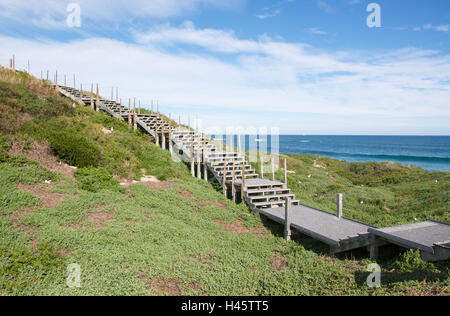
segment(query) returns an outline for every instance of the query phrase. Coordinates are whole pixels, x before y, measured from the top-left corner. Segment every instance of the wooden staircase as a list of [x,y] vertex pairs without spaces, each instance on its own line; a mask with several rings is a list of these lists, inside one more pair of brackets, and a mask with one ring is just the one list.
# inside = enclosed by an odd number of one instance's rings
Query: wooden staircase
[[213,140],[205,135],[186,128],[172,128],[170,124],[157,113],[147,114],[138,114],[119,103],[115,101],[93,97],[71,87],[57,86],[60,93],[81,105],[89,106],[98,111],[102,110],[112,116],[126,121],[136,129],[138,127],[155,138],[157,144],[161,144],[164,149],[168,148],[172,153],[178,156],[181,160],[191,164],[192,175],[201,178],[202,170],[204,179],[208,180],[208,173],[212,174],[215,180],[223,186],[225,192],[235,192],[235,196],[240,195],[236,192],[243,192],[243,201],[254,211],[279,207],[285,207],[287,197],[293,205],[299,205],[299,202],[283,182],[260,178],[256,172],[241,153],[234,150],[224,150],[215,144]]

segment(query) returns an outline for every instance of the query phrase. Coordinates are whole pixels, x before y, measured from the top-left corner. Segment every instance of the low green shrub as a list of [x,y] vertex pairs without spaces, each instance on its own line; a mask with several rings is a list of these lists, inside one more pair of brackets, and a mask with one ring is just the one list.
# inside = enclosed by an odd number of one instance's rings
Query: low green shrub
[[108,171],[103,168],[97,168],[89,167],[87,168],[82,168],[77,170],[75,174],[79,185],[81,189],[91,192],[97,192],[103,190],[113,190],[122,191],[118,181],[112,177],[112,176]]
[[99,165],[100,157],[100,149],[90,140],[82,135],[76,134],[70,130],[62,130],[58,131],[52,131],[49,135],[50,146],[54,153],[61,159],[67,162],[67,163],[81,168],[93,166],[95,167]]

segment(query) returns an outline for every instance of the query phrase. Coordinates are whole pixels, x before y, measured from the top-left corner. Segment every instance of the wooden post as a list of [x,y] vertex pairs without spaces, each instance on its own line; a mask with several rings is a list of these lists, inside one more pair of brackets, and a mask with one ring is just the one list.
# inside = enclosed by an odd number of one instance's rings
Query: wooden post
[[275,164],[273,156],[271,159],[272,176],[272,181],[275,181]]
[[166,148],[166,142],[165,131],[164,120],[161,126],[162,134],[162,139],[161,141],[162,145],[162,149],[165,150]]
[[194,159],[194,135],[192,132],[191,137],[191,149],[190,153],[191,163],[191,174],[194,178],[195,176]]
[[223,178],[223,184],[222,182],[223,188],[223,193],[226,198],[227,196],[227,187],[226,183],[227,169],[227,160],[225,157],[224,161]]
[[122,120],[123,120],[122,113],[122,99],[120,99],[119,108],[119,119]]
[[155,122],[155,143],[158,147],[159,146],[159,142],[158,127],[157,122]]
[[172,156],[173,153],[172,138],[172,127],[169,123],[168,143],[169,141],[169,151]]
[[263,179],[264,179],[264,160],[261,154],[260,157],[260,178]]
[[91,95],[90,97],[91,107],[94,111],[95,109],[93,99],[93,83],[91,83]]
[[241,153],[241,135],[238,135],[238,152]]
[[203,156],[204,174],[204,181],[208,182],[208,172],[207,168],[206,153],[206,135],[204,135],[203,142]]
[[120,88],[116,87],[116,102],[119,102],[119,89]]
[[96,87],[96,96],[95,109],[98,113],[99,109],[100,111],[99,106],[99,86],[97,82]]
[[131,100],[129,97],[129,101],[128,114],[128,126],[130,130],[131,128]]
[[245,202],[245,179],[246,181],[245,174],[245,162],[243,162],[242,165],[242,172],[241,185],[241,198],[242,202]]
[[[10,57],[9,62],[9,69],[12,70],[12,60]],[[42,80],[42,76],[41,74],[41,78]],[[41,73],[42,75],[42,70]]]
[[56,70],[55,81],[56,86],[58,87],[58,70]]
[[287,159],[284,159],[284,185],[286,189],[288,186],[287,170]]
[[290,241],[291,239],[291,204],[290,197],[286,197],[285,202],[285,229],[284,236],[286,241]]
[[13,67],[13,68],[14,73],[16,69],[15,64],[15,55],[13,55],[13,63],[12,61]]
[[343,194],[338,194],[337,197],[337,216],[340,220],[343,216]]
[[201,142],[200,144],[201,138],[199,140],[199,136],[197,133],[197,146],[196,144],[197,152],[196,156],[197,160],[197,177],[198,179],[202,179],[201,168],[201,161],[200,157],[201,153]]
[[141,112],[141,102],[139,99],[138,113],[140,116]]
[[376,236],[372,235],[371,239],[371,243],[369,248],[370,250],[370,258],[373,260],[377,260],[379,255],[379,241]]
[[133,127],[134,131],[137,131],[137,127],[136,112],[136,98],[134,98],[133,114]]
[[233,160],[232,171],[232,198],[233,202],[237,203],[236,202],[236,197],[235,180],[236,180],[235,175],[235,160]]

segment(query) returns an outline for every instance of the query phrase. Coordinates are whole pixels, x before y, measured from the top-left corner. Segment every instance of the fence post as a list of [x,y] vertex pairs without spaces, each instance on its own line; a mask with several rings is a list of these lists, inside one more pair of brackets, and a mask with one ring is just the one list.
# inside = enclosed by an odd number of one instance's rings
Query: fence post
[[275,181],[275,164],[273,156],[271,159],[272,176],[272,181]]
[[226,198],[227,196],[227,188],[226,184],[227,170],[227,160],[225,157],[224,161],[223,178],[223,184],[222,182],[223,188],[223,193]]
[[263,179],[264,179],[264,160],[261,154],[260,155],[260,178]]
[[284,236],[286,241],[290,241],[291,239],[291,208],[290,197],[286,197],[285,202],[286,203],[285,208],[285,232]]
[[337,197],[337,216],[340,220],[343,216],[343,194],[338,194]]
[[162,141],[161,139],[162,149],[165,150],[166,148],[166,142],[165,131],[166,133],[164,122],[164,120],[161,126],[162,134]]
[[172,127],[169,123],[168,143],[169,141],[169,151],[172,156],[173,153],[172,138]]
[[119,119],[122,120],[123,120],[122,113],[122,99],[120,99],[119,110]]
[[235,181],[235,160],[233,160],[232,171],[232,198],[233,202],[237,203],[236,202],[236,198]]
[[129,97],[129,101],[128,114],[128,126],[130,130],[131,128],[131,100]]
[[191,174],[194,178],[195,176],[194,159],[194,134],[192,131],[191,136],[191,149],[190,153],[191,163]]
[[203,155],[204,173],[204,181],[208,182],[208,172],[207,168],[206,153],[206,135],[204,135],[203,142]]
[[96,89],[96,101],[95,105],[97,113],[100,109],[99,108],[99,86],[97,82]]
[[243,162],[242,165],[242,170],[241,187],[241,198],[242,202],[245,202],[245,179],[246,181],[245,174],[245,162]]
[[137,131],[137,127],[136,112],[136,98],[134,98],[133,114],[133,127],[134,131]]
[[288,186],[287,170],[287,159],[284,159],[284,185],[286,189]]

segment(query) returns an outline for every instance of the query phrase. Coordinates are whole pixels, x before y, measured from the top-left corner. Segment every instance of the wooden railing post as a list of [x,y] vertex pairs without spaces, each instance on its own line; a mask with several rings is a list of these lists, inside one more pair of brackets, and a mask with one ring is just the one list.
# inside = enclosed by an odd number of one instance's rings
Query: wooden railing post
[[237,203],[236,202],[236,197],[235,180],[236,180],[235,175],[235,161],[233,158],[232,173],[232,198],[233,202]]
[[119,118],[122,122],[123,119],[122,114],[122,99],[120,99],[119,108]]
[[273,156],[271,159],[272,176],[272,181],[275,181],[275,164]]
[[338,194],[337,197],[337,216],[340,220],[343,216],[343,194]]
[[133,130],[136,131],[137,131],[137,127],[136,112],[136,98],[134,98],[133,114]]
[[284,236],[286,241],[290,241],[291,239],[291,206],[290,197],[286,197],[285,202],[285,229]]
[[260,178],[263,179],[264,179],[264,159],[262,155],[260,155]]
[[165,150],[166,148],[166,139],[165,135],[166,129],[165,130],[164,120],[161,126],[161,130],[162,130],[161,136],[162,140],[161,141],[162,149]]
[[168,142],[169,144],[169,151],[172,156],[173,153],[172,137],[172,126],[169,124]]
[[131,100],[129,97],[129,101],[128,114],[128,126],[130,130],[131,128]]
[[241,199],[244,204],[245,202],[245,184],[246,180],[245,175],[245,162],[243,162],[242,165],[242,170],[241,187]]
[[96,105],[96,110],[98,113],[99,109],[99,86],[97,82],[96,93],[96,102],[95,107]]
[[206,135],[204,135],[203,142],[203,156],[204,174],[204,181],[208,182],[208,175],[207,164],[207,160],[206,162],[207,157],[206,148],[207,150],[206,143]]
[[191,136],[191,147],[190,154],[191,170],[191,174],[194,178],[195,176],[194,159],[194,134],[192,131]]
[[287,188],[288,186],[287,170],[287,159],[284,159],[284,187]]
[[223,178],[223,184],[222,182],[223,188],[223,193],[226,198],[227,196],[227,187],[226,183],[227,171],[227,160],[225,156],[224,161]]

